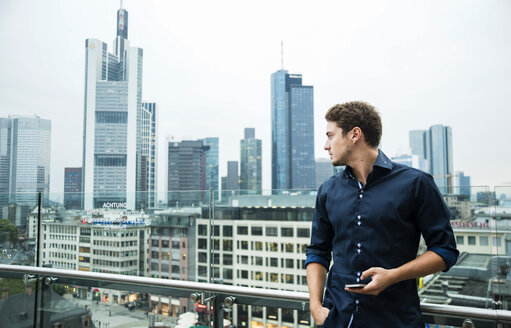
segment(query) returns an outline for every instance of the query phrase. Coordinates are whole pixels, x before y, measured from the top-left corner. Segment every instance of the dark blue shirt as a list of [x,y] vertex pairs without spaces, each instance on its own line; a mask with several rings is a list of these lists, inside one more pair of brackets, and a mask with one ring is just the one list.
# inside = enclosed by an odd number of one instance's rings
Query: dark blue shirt
[[[362,272],[372,267],[396,268],[416,258],[421,233],[426,241],[427,250],[435,252],[443,258],[448,269],[455,264],[458,254],[452,229],[449,220],[451,215],[431,175],[406,166],[391,162],[381,150],[368,178],[365,187],[354,178],[350,167],[330,178],[321,185],[318,191],[311,234],[311,243],[306,252],[307,256],[306,265],[313,262],[322,264],[329,270],[323,304],[331,309],[323,327],[390,327],[423,328],[425,324],[421,313],[415,278],[403,281],[389,287],[377,296],[350,293],[344,290],[345,284],[359,283]],[[329,267],[333,255],[333,266]]]

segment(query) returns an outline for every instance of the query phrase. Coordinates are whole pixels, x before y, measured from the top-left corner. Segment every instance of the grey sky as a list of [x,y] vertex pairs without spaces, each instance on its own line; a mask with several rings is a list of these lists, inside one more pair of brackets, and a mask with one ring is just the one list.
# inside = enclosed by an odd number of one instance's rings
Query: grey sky
[[[219,136],[220,140],[220,175],[225,175],[227,160],[239,160],[239,143],[245,127],[256,127],[256,137],[263,139],[263,189],[271,186],[270,74],[280,68],[280,41],[284,40],[284,67],[291,73],[302,73],[304,85],[314,85],[316,157],[324,157],[324,113],[333,104],[353,100],[364,100],[376,106],[382,114],[384,125],[382,148],[390,156],[407,152],[409,129],[425,129],[434,124],[450,125],[453,130],[454,168],[471,176],[473,185],[511,185],[511,153],[507,148],[510,123],[509,97],[511,88],[511,2],[507,0],[493,1],[465,0],[451,1],[184,1],[126,0],[123,5],[129,11],[129,38],[131,45],[144,48],[143,100],[158,102],[160,113],[159,149],[160,183],[164,178],[165,140],[168,135],[177,139]],[[0,8],[0,118],[12,114],[37,114],[52,121],[51,192],[63,192],[64,167],[81,166],[82,154],[85,38],[97,38],[111,44],[115,35],[116,13],[120,1],[91,0],[69,1],[2,0]]]

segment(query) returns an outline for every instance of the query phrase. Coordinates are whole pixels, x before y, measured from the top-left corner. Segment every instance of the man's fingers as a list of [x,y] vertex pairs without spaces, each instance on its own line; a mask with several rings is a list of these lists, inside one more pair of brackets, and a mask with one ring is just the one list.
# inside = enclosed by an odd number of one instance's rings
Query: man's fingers
[[363,280],[374,275],[376,272],[376,268],[372,267],[373,268],[370,268],[363,272],[361,276],[361,280]]

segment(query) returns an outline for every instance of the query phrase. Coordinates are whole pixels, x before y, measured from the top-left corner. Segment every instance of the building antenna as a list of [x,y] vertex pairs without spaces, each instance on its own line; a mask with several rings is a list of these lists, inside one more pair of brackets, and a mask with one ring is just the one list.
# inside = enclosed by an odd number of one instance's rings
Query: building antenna
[[123,0],[120,0],[120,7],[122,10],[123,6]]
[[283,44],[283,40],[281,40],[281,70],[285,69],[284,68],[284,53]]

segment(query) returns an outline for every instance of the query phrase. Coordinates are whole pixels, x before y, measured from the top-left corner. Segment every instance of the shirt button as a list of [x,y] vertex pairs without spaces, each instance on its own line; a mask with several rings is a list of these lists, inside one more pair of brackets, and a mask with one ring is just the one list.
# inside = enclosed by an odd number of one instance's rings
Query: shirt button
[[355,303],[358,305],[359,304],[359,300],[357,300],[359,299],[355,300]]
[[360,282],[360,278],[358,278],[356,279],[357,283]]
[[357,218],[359,221],[361,219],[361,215],[358,215]]
[[361,222],[359,221],[356,223],[359,225],[361,225]]
[[361,247],[361,243],[358,243],[357,246],[359,249]]
[[360,199],[364,197],[363,196],[361,193],[359,196]]
[[361,272],[357,272],[357,276],[361,276]]
[[361,252],[361,250],[359,249],[357,249],[357,253],[360,254]]

